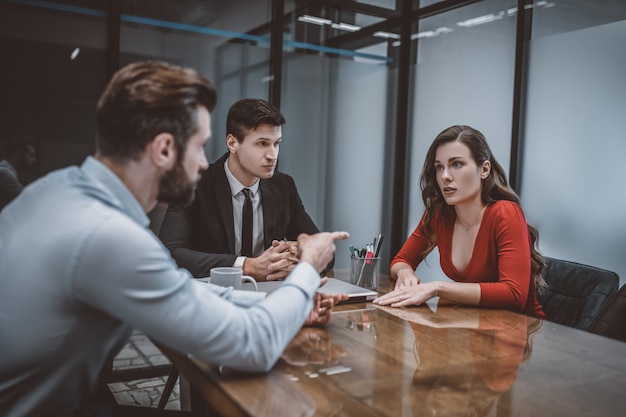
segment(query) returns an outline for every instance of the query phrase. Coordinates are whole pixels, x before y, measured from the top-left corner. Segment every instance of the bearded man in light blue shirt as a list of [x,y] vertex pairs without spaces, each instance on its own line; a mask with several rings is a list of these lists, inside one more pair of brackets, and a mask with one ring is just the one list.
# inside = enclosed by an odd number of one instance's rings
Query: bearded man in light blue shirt
[[217,98],[212,84],[196,71],[154,62],[131,64],[116,73],[97,104],[97,151],[95,157],[88,157],[80,167],[69,167],[50,174],[27,187],[0,215],[0,412],[1,416],[73,415],[89,395],[106,360],[121,348],[135,327],[158,342],[204,360],[242,370],[268,371],[303,324],[326,322],[336,298],[316,294],[321,281],[319,275],[334,254],[334,240],[348,238],[344,231],[299,237],[300,262],[282,286],[271,294],[237,291],[193,280],[185,270],[178,269],[163,245],[148,228],[147,212],[159,201],[185,205],[192,200],[196,184],[207,165],[203,146],[210,136],[210,114]]

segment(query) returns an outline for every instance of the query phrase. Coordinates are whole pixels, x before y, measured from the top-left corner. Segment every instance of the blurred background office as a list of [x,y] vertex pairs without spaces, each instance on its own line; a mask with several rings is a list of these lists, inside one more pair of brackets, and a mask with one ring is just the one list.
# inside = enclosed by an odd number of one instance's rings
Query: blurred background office
[[[278,168],[294,177],[307,210],[322,230],[344,229],[351,233],[350,241],[338,243],[336,267],[349,267],[348,243],[361,248],[383,233],[382,271],[387,273],[389,260],[421,218],[422,211],[419,178],[426,149],[440,131],[452,124],[468,124],[483,131],[519,194],[528,219],[540,230],[540,248],[545,255],[589,264],[616,271],[626,282],[626,190],[623,183],[626,142],[622,120],[626,112],[626,3],[622,0],[481,0],[369,0],[365,1],[245,0],[0,0],[0,109],[3,137],[29,136],[37,147],[37,175],[78,162],[93,152],[95,102],[114,70],[136,60],[155,59],[197,68],[216,84],[220,99],[213,117],[213,139],[206,147],[211,162],[225,152],[225,120],[228,107],[241,97],[261,97],[278,105],[287,117]],[[435,252],[418,272],[423,275],[442,278]]]

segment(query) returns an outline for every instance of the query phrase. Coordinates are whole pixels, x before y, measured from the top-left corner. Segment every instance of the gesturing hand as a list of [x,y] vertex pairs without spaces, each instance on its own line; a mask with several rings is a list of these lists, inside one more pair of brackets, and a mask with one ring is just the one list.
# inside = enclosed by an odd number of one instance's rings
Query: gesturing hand
[[333,307],[337,303],[345,300],[348,298],[348,294],[332,294],[316,293],[314,297],[314,305],[304,324],[306,326],[326,324],[330,320]]
[[346,240],[349,236],[348,232],[324,232],[311,235],[305,234],[299,234],[298,239],[299,259],[304,262],[308,262],[319,272],[323,271],[331,260],[336,248],[334,242],[336,240]]

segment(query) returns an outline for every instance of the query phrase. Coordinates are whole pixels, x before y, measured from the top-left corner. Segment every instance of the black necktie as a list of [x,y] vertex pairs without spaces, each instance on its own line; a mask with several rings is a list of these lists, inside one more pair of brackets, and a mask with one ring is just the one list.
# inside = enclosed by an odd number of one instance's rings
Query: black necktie
[[242,219],[242,228],[241,251],[241,256],[246,256],[251,257],[252,255],[253,218],[252,199],[251,201],[252,194],[251,189],[246,188],[242,190],[245,195],[245,199],[243,204]]

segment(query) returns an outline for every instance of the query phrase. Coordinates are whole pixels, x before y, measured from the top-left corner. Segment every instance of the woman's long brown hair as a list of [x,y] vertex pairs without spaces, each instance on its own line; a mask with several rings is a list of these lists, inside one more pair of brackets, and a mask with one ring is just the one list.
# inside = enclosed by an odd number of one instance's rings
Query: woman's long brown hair
[[[500,200],[506,200],[511,201],[521,206],[519,197],[509,185],[504,170],[494,157],[483,134],[470,126],[456,125],[443,130],[434,140],[427,153],[420,180],[420,185],[422,192],[422,198],[426,211],[423,232],[429,241],[429,245],[424,252],[424,257],[436,247],[436,239],[431,222],[437,212],[446,218],[452,214],[454,207],[446,204],[436,179],[435,163],[436,151],[443,144],[455,141],[465,144],[469,149],[473,159],[479,168],[486,161],[490,161],[491,169],[489,176],[482,181],[481,192],[481,197],[483,204],[488,205]],[[537,249],[538,237],[538,229],[527,223],[531,242],[531,270],[536,288],[544,288],[546,284],[543,278],[543,273],[546,264],[544,259]]]

